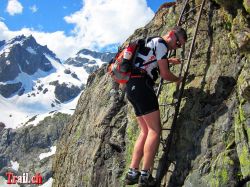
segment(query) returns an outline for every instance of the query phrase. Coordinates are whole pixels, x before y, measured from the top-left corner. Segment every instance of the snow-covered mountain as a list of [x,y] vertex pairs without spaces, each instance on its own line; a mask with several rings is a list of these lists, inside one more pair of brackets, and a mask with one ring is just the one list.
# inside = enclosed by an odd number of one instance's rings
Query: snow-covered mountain
[[99,52],[91,51],[87,49],[82,49],[73,57],[70,58],[65,61],[65,64],[72,65],[76,67],[83,67],[86,71],[86,72],[90,73],[94,71],[104,63],[102,62],[109,62],[111,58],[113,58],[115,54],[110,52],[104,53]]
[[89,74],[108,60],[113,56],[108,53],[103,54],[86,50],[82,50],[76,54],[76,56],[68,59],[66,63],[62,63],[53,52],[48,49],[47,46],[40,46],[32,36],[26,37],[22,35],[5,42],[6,41],[0,41],[0,122],[4,123],[6,127],[14,128],[30,124],[35,124],[40,120],[56,111],[72,114],[77,103],[78,98],[86,83]]

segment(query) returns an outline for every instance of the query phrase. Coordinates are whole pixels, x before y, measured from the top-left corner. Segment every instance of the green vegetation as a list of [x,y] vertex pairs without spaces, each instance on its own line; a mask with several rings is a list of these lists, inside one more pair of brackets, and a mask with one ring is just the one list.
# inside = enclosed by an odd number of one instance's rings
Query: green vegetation
[[211,169],[210,178],[210,186],[216,187],[223,186],[227,186],[228,183],[230,178],[229,177],[229,168],[230,168],[234,165],[234,161],[230,158],[230,151],[225,151],[221,153],[220,153],[214,162]]
[[121,184],[123,183],[122,181],[124,180],[126,173],[128,170],[130,162],[131,164],[132,155],[134,147],[135,142],[138,136],[139,130],[137,122],[135,115],[131,112],[128,114],[129,120],[128,125],[126,131],[126,151],[125,155],[126,161],[126,166],[123,174],[121,178],[120,177],[121,183]]
[[250,12],[250,4],[249,0],[244,0],[243,3],[244,7],[249,14]]
[[238,113],[236,114],[235,129],[236,139],[237,147],[237,151],[240,163],[241,169],[242,174],[244,177],[250,175],[250,152],[247,140],[250,138],[250,128],[245,126],[246,121],[246,117],[242,106],[244,104],[244,100],[242,99],[240,104]]
[[48,123],[56,125],[57,124],[68,123],[70,119],[71,115],[63,113],[57,112],[59,113],[54,114],[53,116],[49,116],[45,118],[44,119],[43,121],[39,122],[39,125]]

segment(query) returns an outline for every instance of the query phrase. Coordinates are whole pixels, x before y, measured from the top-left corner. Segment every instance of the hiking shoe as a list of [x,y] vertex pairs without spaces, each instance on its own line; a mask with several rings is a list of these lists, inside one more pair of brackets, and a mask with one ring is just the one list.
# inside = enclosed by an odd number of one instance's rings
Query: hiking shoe
[[128,185],[133,185],[138,183],[138,180],[141,173],[139,171],[135,171],[134,175],[133,173],[129,171],[126,175],[125,180],[125,184]]
[[152,176],[150,173],[147,177],[147,175],[141,175],[139,178],[138,187],[155,187],[156,185],[156,181]]

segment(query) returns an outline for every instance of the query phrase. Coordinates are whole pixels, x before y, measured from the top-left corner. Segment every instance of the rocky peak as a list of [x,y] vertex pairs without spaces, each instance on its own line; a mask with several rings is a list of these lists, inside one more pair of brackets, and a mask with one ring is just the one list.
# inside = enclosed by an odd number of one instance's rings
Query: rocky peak
[[32,76],[39,69],[46,72],[51,70],[53,67],[51,63],[46,56],[47,55],[55,59],[58,63],[62,63],[60,61],[53,52],[49,50],[46,46],[43,46],[37,43],[34,37],[31,34],[28,38],[23,35],[14,38],[6,42],[2,47],[0,54],[0,81],[2,82],[10,80],[14,80],[17,77],[19,73],[24,72]]
[[73,57],[66,60],[65,63],[66,64],[72,65],[78,67],[83,67],[87,73],[91,73],[98,69],[103,64],[108,62],[114,57],[115,53],[108,52],[104,53],[100,52],[92,51],[88,49],[82,49]]
[[8,41],[7,44],[14,44],[14,43],[23,41],[26,37],[24,35],[20,35],[18,36],[17,36]]
[[24,41],[23,44],[24,45],[33,46],[34,45],[38,45],[38,44],[35,39],[31,34],[30,36],[26,37],[25,37],[23,41]]
[[114,53],[108,52],[100,52],[92,51],[88,49],[84,49],[80,50],[77,54],[78,57],[81,54],[85,55],[89,55],[93,57],[94,58],[96,58],[101,60],[105,62],[108,62],[114,55]]

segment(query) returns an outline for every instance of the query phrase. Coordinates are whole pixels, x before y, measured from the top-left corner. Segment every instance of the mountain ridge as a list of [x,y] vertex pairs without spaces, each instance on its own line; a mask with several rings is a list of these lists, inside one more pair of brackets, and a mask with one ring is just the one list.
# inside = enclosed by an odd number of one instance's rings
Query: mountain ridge
[[[105,62],[101,60],[104,55],[107,59],[112,57],[113,53],[99,53],[88,50],[81,50],[84,51],[88,51],[88,56],[85,56],[84,61],[81,57],[77,59],[78,67],[68,63],[62,63],[60,59],[50,50],[45,46],[38,44],[32,35],[28,36],[21,35],[15,37],[11,40],[2,42],[2,47],[0,47],[0,102],[4,104],[0,107],[2,110],[8,106],[10,110],[4,110],[0,121],[4,122],[8,127],[16,127],[26,123],[30,119],[34,116],[46,113],[49,115],[49,111],[60,110],[64,110],[65,106],[69,114],[73,114],[71,109],[75,107],[79,94],[84,90],[88,75],[99,68]],[[83,53],[78,52],[76,56]],[[20,120],[15,120],[15,118],[20,118]]]

